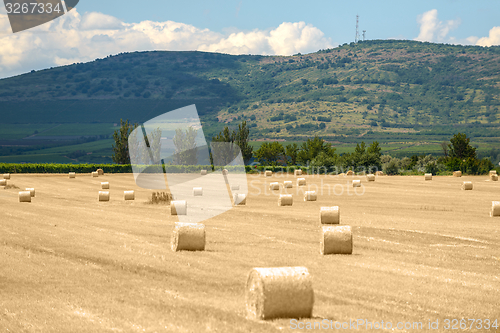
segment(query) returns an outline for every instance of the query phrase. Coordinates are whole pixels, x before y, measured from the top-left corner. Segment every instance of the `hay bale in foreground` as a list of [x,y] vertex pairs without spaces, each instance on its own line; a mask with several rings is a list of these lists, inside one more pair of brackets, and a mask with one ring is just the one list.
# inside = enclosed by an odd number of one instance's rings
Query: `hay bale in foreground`
[[266,170],[265,173],[265,177],[271,177],[273,173],[272,171],[268,170]]
[[110,195],[109,191],[99,191],[99,201],[109,201],[110,199]]
[[284,188],[293,188],[293,182],[291,181],[284,181],[283,186],[284,184]]
[[320,249],[320,254],[324,255],[331,254],[352,254],[353,243],[352,240],[352,231],[350,226],[324,226],[321,228]]
[[316,201],[317,199],[317,195],[316,191],[305,191],[304,196],[304,201]]
[[176,222],[172,235],[171,242],[171,247],[172,251],[180,251],[184,250],[189,251],[204,251],[205,247],[205,225],[198,223],[184,223]]
[[453,173],[453,177],[462,177],[462,172],[460,171],[454,171]]
[[171,201],[170,205],[171,209],[171,215],[187,215],[187,202],[184,200],[179,200],[175,201]]
[[349,170],[346,172],[346,176],[353,176],[354,174],[355,173],[351,170]]
[[124,191],[124,200],[135,200],[135,191],[131,190],[129,191]]
[[193,190],[193,196],[203,196],[203,188],[201,187],[194,187]]
[[304,178],[297,178],[297,186],[305,186],[306,184],[306,179]]
[[352,186],[355,187],[361,187],[361,181],[359,180],[353,180],[352,182]]
[[497,174],[496,170],[490,170],[489,173],[490,177],[492,174]]
[[278,206],[292,206],[293,204],[293,198],[291,194],[281,194],[278,199]]
[[298,169],[300,170],[294,170],[294,176],[301,176],[302,174],[302,170]]
[[500,216],[500,201],[492,201],[492,209],[490,213],[491,218],[492,217],[496,216]]
[[8,180],[9,179],[11,178],[9,173],[5,173],[7,174],[3,174],[3,178]]
[[272,182],[274,183],[270,183],[269,188],[271,190],[279,190],[279,183],[277,182]]
[[232,191],[236,191],[240,190],[240,185],[232,185],[231,188]]
[[330,207],[321,207],[319,216],[320,218],[320,223],[323,224],[339,224],[340,222],[340,211],[338,206],[334,206]]
[[427,180],[432,180],[432,173],[425,173],[424,178],[427,182]]
[[7,180],[5,179],[1,179],[0,182],[0,186],[7,186]]
[[20,191],[19,194],[19,202],[31,202],[31,192],[29,191]]
[[373,174],[367,174],[366,177],[367,181],[375,181],[375,175]]
[[274,267],[272,268],[253,268],[249,274],[246,285],[245,296],[247,315],[247,319],[260,320],[264,320],[278,318],[310,318],[312,314],[314,302],[314,291],[312,285],[312,279],[306,267]]
[[471,181],[464,181],[462,185],[462,190],[471,190],[473,189],[473,185]]
[[101,182],[101,188],[104,189],[109,189],[110,187],[110,186],[109,182]]
[[498,175],[496,174],[490,174],[490,180],[493,181],[498,181]]
[[97,169],[96,171],[99,176],[100,176],[104,175],[104,171],[101,169]]
[[246,196],[247,195],[243,194],[234,193],[233,196],[233,201],[235,206],[240,205],[246,205]]
[[69,178],[76,178],[76,173],[74,172],[69,172]]
[[94,177],[98,177],[98,173],[96,172],[92,172],[91,176]]
[[201,175],[207,175],[207,170],[201,170]]
[[31,196],[31,197],[35,197],[35,189],[33,188],[26,188],[25,191],[29,191]]

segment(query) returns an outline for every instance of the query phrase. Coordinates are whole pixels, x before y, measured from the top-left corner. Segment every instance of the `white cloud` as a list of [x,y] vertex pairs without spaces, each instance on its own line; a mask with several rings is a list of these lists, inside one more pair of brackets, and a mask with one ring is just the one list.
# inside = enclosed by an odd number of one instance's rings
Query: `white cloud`
[[37,69],[89,61],[109,55],[124,52],[156,50],[194,50],[220,52],[234,54],[291,55],[299,52],[306,53],[334,46],[329,38],[326,38],[321,30],[304,22],[284,22],[276,28],[246,32],[231,30],[233,32],[224,34],[205,29],[200,29],[192,25],[170,21],[162,22],[144,21],[137,23],[125,23],[112,16],[94,12],[81,15],[74,9],[65,15],[51,22],[29,30],[14,34],[10,33],[10,27],[7,15],[0,14],[0,77],[11,76]]
[[450,41],[450,38],[446,39],[450,31],[457,28],[461,23],[460,19],[454,20],[449,20],[445,22],[438,20],[438,13],[437,9],[432,9],[417,17],[417,21],[420,26],[420,31],[418,36],[414,40],[420,41],[435,42],[443,42]]
[[480,38],[477,40],[476,45],[483,46],[485,46],[500,45],[500,26],[496,26],[498,27],[493,27],[489,32],[489,36]]

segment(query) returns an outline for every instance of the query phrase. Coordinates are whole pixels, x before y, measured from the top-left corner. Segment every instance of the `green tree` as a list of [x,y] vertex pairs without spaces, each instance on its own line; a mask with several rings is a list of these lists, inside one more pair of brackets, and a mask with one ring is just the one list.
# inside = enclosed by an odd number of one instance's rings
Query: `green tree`
[[258,162],[264,165],[273,166],[281,164],[280,161],[284,161],[286,156],[285,155],[285,150],[283,146],[280,142],[274,141],[276,142],[266,142],[261,145],[259,149],[255,152],[255,156]]
[[114,163],[121,164],[130,164],[130,158],[128,146],[128,138],[130,134],[134,129],[138,127],[137,123],[133,125],[129,123],[128,118],[125,122],[120,118],[120,129],[116,130],[113,135],[114,143],[112,147],[113,151],[112,159]]
[[456,133],[450,140],[451,143],[448,145],[449,149],[449,154],[450,158],[454,158],[465,159],[469,158],[476,159],[476,149],[470,145],[470,138],[467,138],[466,133]]
[[173,142],[175,147],[175,151],[173,163],[176,165],[195,165],[198,163],[197,156],[196,138],[197,134],[197,130],[192,127],[188,127],[188,128],[184,130],[180,128],[175,130],[175,135],[173,138]]
[[311,161],[317,156],[318,156],[320,152],[324,152],[327,157],[336,157],[335,148],[331,147],[331,144],[326,142],[321,138],[316,135],[313,139],[309,139],[301,144],[301,149],[298,154],[297,159],[299,163],[306,164]]
[[248,164],[253,154],[253,149],[254,148],[249,145],[249,129],[245,120],[238,126],[238,130],[236,134],[236,142],[240,149],[241,150],[243,159],[245,164]]
[[294,143],[286,145],[285,149],[287,164],[290,162],[290,165],[296,166],[299,149],[296,143]]

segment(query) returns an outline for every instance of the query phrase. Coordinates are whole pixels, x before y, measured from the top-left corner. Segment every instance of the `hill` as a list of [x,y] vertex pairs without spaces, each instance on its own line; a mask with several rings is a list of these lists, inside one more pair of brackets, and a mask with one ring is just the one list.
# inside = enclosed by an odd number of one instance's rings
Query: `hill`
[[[140,123],[160,114],[185,105],[196,104],[209,139],[226,125],[232,126],[245,119],[250,123],[252,140],[277,139],[299,141],[316,134],[337,143],[378,140],[382,142],[436,142],[446,140],[457,131],[464,131],[484,149],[493,149],[498,140],[500,101],[500,47],[481,47],[425,43],[412,41],[387,40],[352,43],[306,55],[272,56],[231,55],[200,52],[140,52],[121,54],[90,62],[49,69],[0,80],[0,106],[3,126],[0,140],[17,139],[26,143],[25,137],[31,135],[29,145],[59,145],[61,138],[75,144],[74,140],[108,139],[121,118]],[[10,152],[0,151],[2,155],[17,153],[17,148]]]

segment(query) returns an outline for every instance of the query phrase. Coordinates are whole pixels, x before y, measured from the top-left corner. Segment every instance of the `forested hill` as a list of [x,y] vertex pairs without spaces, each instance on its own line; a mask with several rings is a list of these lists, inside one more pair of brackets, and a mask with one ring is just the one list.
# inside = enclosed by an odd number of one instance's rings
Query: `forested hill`
[[125,53],[90,62],[49,69],[0,80],[0,111],[3,123],[102,123],[117,122],[121,118],[141,122],[160,114],[192,103],[196,104],[209,135],[221,129],[225,124],[235,124],[246,118],[252,128],[251,134],[254,139],[267,138],[303,139],[315,134],[334,140],[350,137],[371,137],[426,134],[447,135],[465,129],[471,136],[498,136],[500,104],[500,47],[480,47],[425,43],[410,41],[387,40],[353,43],[307,55],[271,56],[232,55],[200,52],[170,52],[164,51]]

